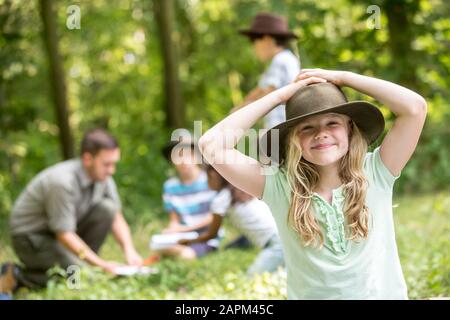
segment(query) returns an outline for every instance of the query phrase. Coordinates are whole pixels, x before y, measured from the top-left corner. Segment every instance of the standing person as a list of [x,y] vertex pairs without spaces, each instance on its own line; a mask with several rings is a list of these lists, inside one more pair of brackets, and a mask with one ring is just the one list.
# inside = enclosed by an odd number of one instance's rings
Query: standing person
[[[288,299],[407,299],[407,290],[396,246],[392,208],[393,185],[415,150],[426,118],[427,103],[419,94],[390,82],[349,72],[309,69],[301,72],[296,81],[271,93],[225,118],[200,137],[199,145],[204,157],[233,185],[265,201],[273,213],[283,246],[287,270]],[[271,157],[273,166],[265,169],[258,162],[235,149],[235,142],[263,116],[277,105],[287,101],[288,120],[267,132],[269,139],[262,138],[261,142],[280,143],[280,154],[265,154]],[[373,104],[363,101],[348,101],[338,86],[347,86],[374,98],[391,110],[395,117],[393,125],[374,152],[367,152],[369,147],[383,132],[384,120],[381,112]],[[225,155],[236,161],[214,163],[214,159]],[[280,141],[271,141],[270,137],[277,129]],[[262,143],[263,150],[271,150],[267,144]]]
[[[269,13],[259,13],[254,19],[249,29],[240,30],[241,34],[247,36],[252,42],[255,54],[258,60],[264,63],[269,63],[268,67],[261,77],[257,86],[248,93],[242,105],[235,108],[231,111],[236,111],[241,107],[260,98],[269,93],[288,84],[293,81],[300,71],[300,61],[289,48],[289,42],[298,37],[288,29],[288,22],[284,17]],[[264,119],[264,128],[269,129],[284,121],[285,121],[285,106],[281,104],[266,115]]]
[[111,230],[124,252],[128,265],[140,265],[142,261],[133,244],[129,227],[121,212],[121,203],[113,177],[116,169],[116,164],[120,158],[120,150],[117,140],[107,132],[101,129],[94,129],[85,134],[81,143],[81,158],[64,161],[48,168],[38,174],[26,187],[14,204],[10,220],[10,227],[13,249],[24,266],[18,267],[10,263],[3,265],[0,280],[0,286],[3,292],[11,293],[16,286],[39,287],[45,286],[48,279],[47,270],[57,265],[65,269],[72,265],[82,265],[86,262],[114,274],[118,263],[106,261],[99,257],[98,253],[107,235]]

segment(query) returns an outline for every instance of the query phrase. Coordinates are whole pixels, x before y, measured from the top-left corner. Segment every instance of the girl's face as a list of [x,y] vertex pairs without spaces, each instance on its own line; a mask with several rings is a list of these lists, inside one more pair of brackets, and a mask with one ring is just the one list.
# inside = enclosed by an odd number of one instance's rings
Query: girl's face
[[222,189],[222,182],[221,178],[219,174],[213,170],[209,170],[207,171],[208,181],[208,185],[209,189],[213,190],[218,191]]
[[297,134],[302,150],[302,157],[308,161],[319,166],[326,166],[334,164],[338,161],[348,152],[350,125],[350,117],[340,114],[329,113],[320,115],[312,116],[307,118],[297,125]]

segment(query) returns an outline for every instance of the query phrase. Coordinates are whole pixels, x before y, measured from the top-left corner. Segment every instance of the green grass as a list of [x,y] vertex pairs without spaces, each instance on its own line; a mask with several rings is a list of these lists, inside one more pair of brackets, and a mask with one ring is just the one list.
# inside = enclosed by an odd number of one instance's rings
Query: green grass
[[[95,269],[83,269],[81,275],[81,289],[69,289],[65,281],[51,281],[46,289],[35,291],[21,290],[16,297],[20,299],[286,299],[286,279],[283,271],[273,274],[264,274],[251,279],[246,276],[245,271],[257,253],[256,249],[244,250],[221,250],[197,261],[187,262],[166,259],[157,264],[159,273],[155,275],[129,278],[113,278]],[[450,296],[450,263],[448,253],[450,245],[450,191],[431,195],[419,196],[405,196],[394,199],[394,210],[397,239],[402,266],[411,299],[418,299],[442,296]],[[133,235],[137,248],[145,257],[148,253],[148,240],[150,235],[158,231],[163,225],[161,221],[156,222],[140,221],[133,224]],[[110,236],[101,253],[104,258],[119,261],[124,261],[119,249]],[[16,259],[4,231],[0,236],[0,260]],[[225,243],[236,235],[235,231],[228,224]]]

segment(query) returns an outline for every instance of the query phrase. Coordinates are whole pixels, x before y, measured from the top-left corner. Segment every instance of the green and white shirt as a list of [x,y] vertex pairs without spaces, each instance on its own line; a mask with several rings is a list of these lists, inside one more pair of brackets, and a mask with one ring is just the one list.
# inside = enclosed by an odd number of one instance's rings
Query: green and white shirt
[[322,248],[311,246],[304,246],[299,235],[288,222],[288,214],[291,198],[291,190],[287,180],[286,171],[282,168],[272,175],[273,169],[266,169],[266,181],[262,199],[268,204],[274,216],[283,246],[287,270],[288,299],[407,299],[407,290],[401,267],[396,245],[392,209],[392,188],[397,177],[392,175],[382,162],[378,148],[366,155],[364,163],[364,171],[369,184],[366,197],[366,204],[369,209],[369,235],[367,239],[354,241],[345,238],[345,218],[343,213],[344,197],[342,186],[334,190],[331,205],[317,194],[313,194],[313,210],[324,236],[324,244]]

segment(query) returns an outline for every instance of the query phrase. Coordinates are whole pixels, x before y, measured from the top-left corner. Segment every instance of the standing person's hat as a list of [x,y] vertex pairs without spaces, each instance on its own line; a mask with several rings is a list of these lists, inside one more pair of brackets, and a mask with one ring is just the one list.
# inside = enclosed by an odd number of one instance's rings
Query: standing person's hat
[[298,38],[295,34],[289,30],[288,25],[287,19],[281,16],[269,13],[260,13],[256,15],[251,25],[250,29],[246,29],[238,31],[242,34],[250,37],[254,36],[267,35],[277,36],[287,38]]
[[[259,142],[260,150],[262,154],[269,157],[274,164],[278,165],[284,160],[286,151],[287,136],[291,129],[295,127],[299,122],[309,116],[330,113],[344,114],[350,117],[358,127],[364,137],[369,145],[375,141],[383,131],[385,123],[383,116],[379,109],[369,102],[361,101],[354,101],[348,102],[347,98],[340,88],[333,84],[328,82],[309,85],[301,88],[286,102],[286,121],[272,128],[265,134],[261,138]],[[271,154],[271,143],[277,143],[279,140],[279,154]],[[279,137],[278,141],[271,141],[273,133],[278,129],[279,131]]]

